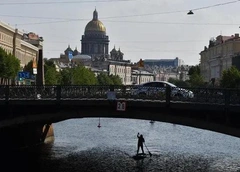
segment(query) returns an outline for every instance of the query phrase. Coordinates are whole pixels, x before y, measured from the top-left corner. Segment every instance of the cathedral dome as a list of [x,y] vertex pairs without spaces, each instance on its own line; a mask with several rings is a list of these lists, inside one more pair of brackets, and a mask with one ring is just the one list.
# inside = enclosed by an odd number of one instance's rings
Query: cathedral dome
[[89,33],[96,32],[101,32],[105,34],[106,34],[106,29],[102,22],[99,20],[98,19],[98,14],[95,8],[95,11],[93,13],[93,19],[86,25],[85,30],[85,34],[91,32]]

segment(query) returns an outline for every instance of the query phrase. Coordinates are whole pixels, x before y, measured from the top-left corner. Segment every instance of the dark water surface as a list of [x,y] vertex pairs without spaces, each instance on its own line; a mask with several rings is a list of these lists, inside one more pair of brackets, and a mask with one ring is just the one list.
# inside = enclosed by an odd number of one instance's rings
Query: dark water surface
[[[157,172],[162,171],[167,172],[192,172],[196,171],[203,172],[235,172],[240,171],[240,139],[235,137],[209,131],[188,127],[166,123],[156,122],[152,124],[145,120],[119,119],[101,118],[101,128],[97,128],[99,120],[98,118],[87,118],[85,119],[73,119],[53,124],[55,137],[54,142],[39,146],[33,149],[32,148],[11,152],[3,155],[6,161],[2,161],[2,167],[7,167],[7,171],[21,171],[62,172]],[[142,160],[135,161],[132,157],[136,154],[137,138],[136,136],[139,131],[145,137],[146,145],[152,155]],[[144,152],[149,153],[146,147]],[[10,161],[10,165],[6,164]]]

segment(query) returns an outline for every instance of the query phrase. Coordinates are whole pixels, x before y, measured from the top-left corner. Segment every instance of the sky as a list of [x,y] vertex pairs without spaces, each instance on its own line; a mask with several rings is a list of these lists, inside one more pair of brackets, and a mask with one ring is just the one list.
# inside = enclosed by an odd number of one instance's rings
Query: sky
[[[43,54],[44,58],[58,58],[70,44],[71,49],[77,48],[81,52],[81,37],[84,33],[85,27],[88,22],[92,20],[95,7],[98,12],[99,20],[103,22],[110,41],[108,50],[112,50],[114,46],[119,49],[124,53],[124,59],[135,63],[141,59],[173,59],[177,57],[183,60],[186,65],[196,65],[200,63],[200,57],[199,53],[204,49],[204,46],[208,46],[209,40],[219,35],[230,36],[240,32],[240,15],[239,10],[240,4],[240,0],[142,0],[7,0],[0,0],[0,21],[8,24],[12,27],[27,33],[33,32],[44,38],[43,46]],[[194,15],[187,15],[190,9],[193,11]]]

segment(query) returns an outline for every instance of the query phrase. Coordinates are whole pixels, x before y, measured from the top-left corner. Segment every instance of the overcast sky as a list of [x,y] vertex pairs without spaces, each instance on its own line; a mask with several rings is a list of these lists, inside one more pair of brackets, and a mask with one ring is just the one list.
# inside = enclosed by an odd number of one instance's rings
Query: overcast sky
[[[44,58],[58,58],[70,44],[72,49],[77,48],[81,52],[81,37],[84,33],[85,26],[93,18],[93,12],[96,6],[99,19],[105,26],[110,42],[109,47],[110,51],[114,46],[121,49],[124,54],[124,59],[136,62],[140,59],[173,59],[177,57],[183,60],[188,65],[194,65],[199,64],[200,58],[199,54],[208,43],[211,38],[221,34],[230,36],[239,33],[240,19],[239,6],[240,8],[240,1],[228,0],[131,0],[7,0],[0,0],[0,21],[7,23],[13,27],[25,32],[33,32],[44,38]],[[194,15],[187,15],[187,12],[193,8]]]

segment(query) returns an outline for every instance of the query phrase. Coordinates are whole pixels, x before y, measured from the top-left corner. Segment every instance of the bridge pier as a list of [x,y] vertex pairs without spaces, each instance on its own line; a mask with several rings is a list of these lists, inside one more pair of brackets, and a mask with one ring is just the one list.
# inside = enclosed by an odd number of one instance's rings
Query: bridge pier
[[13,127],[9,127],[1,128],[0,131],[0,136],[1,140],[0,145],[0,149],[7,150],[5,151],[21,148],[30,147],[42,143],[46,141],[50,141],[52,137],[52,140],[54,135],[53,130],[53,128],[51,124],[38,124],[34,123],[32,124],[26,124],[18,125]]
[[42,140],[40,140],[42,143],[45,142],[53,141],[54,137],[54,133],[53,126],[52,124],[45,124],[43,127],[42,131],[42,135],[40,139]]

